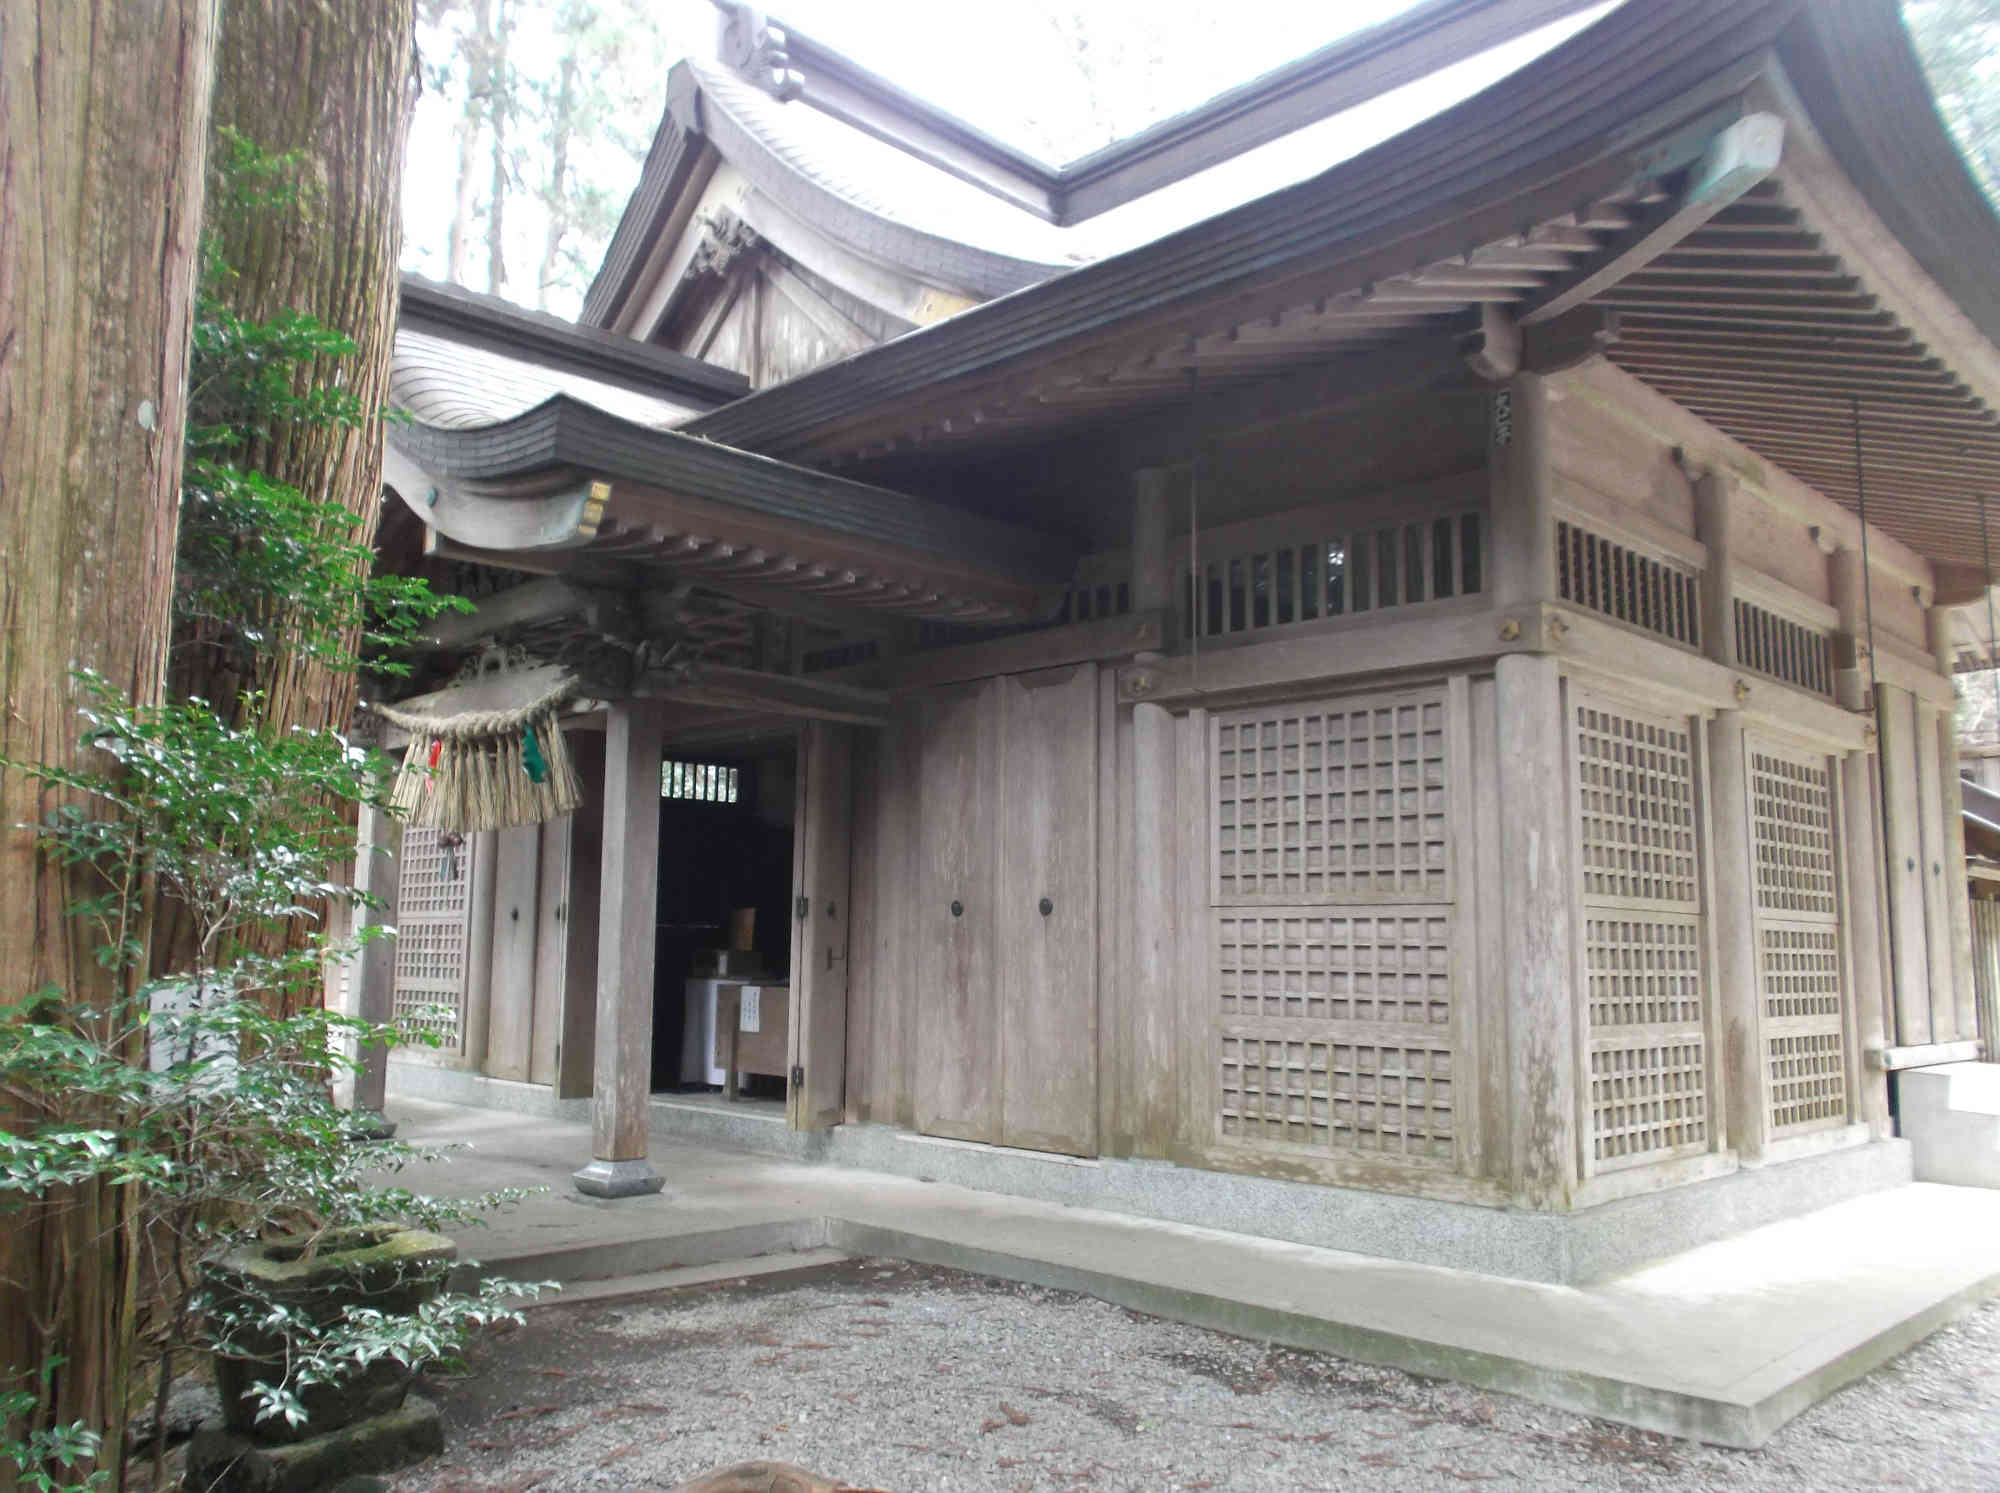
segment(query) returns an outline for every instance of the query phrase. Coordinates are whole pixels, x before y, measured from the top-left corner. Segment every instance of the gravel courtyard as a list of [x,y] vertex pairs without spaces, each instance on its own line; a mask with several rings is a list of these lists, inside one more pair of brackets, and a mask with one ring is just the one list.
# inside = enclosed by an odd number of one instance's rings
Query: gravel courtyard
[[525,1327],[475,1343],[464,1374],[428,1381],[446,1416],[448,1452],[396,1480],[409,1493],[488,1493],[667,1486],[725,1463],[770,1458],[894,1493],[939,1489],[1437,1489],[1476,1484],[1551,1489],[1997,1489],[2000,1477],[2000,1303],[1992,1303],[1794,1421],[1759,1452],[1720,1450],[1327,1356],[1272,1348],[1137,1314],[1083,1297],[889,1261],[865,1259],[766,1282],[534,1310]]

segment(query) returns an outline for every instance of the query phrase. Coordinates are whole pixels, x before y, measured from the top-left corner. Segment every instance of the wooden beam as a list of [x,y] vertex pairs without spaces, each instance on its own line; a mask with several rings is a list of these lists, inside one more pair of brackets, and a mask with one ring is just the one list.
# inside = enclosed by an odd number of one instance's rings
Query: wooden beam
[[1164,647],[1168,614],[1135,612],[924,653],[861,668],[891,691],[904,691],[1096,660],[1115,659]]
[[1607,290],[1670,249],[1735,202],[1777,168],[1783,150],[1784,126],[1775,114],[1757,113],[1741,118],[1719,134],[1691,173],[1687,187],[1674,208],[1656,221],[1627,233],[1597,265],[1531,302],[1518,318],[1525,327],[1552,320]]
[[884,691],[846,682],[703,664],[685,677],[673,671],[657,671],[641,678],[636,693],[647,698],[687,704],[878,727],[888,722],[891,697]]

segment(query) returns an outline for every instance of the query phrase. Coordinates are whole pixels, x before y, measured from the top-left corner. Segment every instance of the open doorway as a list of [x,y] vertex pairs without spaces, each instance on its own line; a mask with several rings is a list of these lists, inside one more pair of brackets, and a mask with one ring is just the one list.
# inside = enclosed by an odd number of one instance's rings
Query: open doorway
[[655,965],[652,1091],[688,1097],[717,1096],[732,1087],[738,1102],[782,1112],[786,1098],[788,999],[793,960],[792,890],[798,758],[796,739],[785,736],[685,752],[668,747],[661,773],[658,922]]

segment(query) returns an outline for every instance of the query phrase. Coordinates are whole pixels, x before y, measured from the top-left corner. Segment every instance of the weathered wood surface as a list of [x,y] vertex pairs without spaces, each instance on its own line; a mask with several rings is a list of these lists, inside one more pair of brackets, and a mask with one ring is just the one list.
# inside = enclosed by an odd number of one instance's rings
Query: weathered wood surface
[[[1136,1156],[1167,1156],[1178,1131],[1176,1070],[1179,1065],[1180,1022],[1174,993],[1180,973],[1177,967],[1183,883],[1177,863],[1177,822],[1192,814],[1209,815],[1206,791],[1196,804],[1180,803],[1173,717],[1160,705],[1142,702],[1133,708],[1130,792],[1133,804],[1130,847],[1132,946],[1126,1039],[1129,1045],[1128,1089],[1122,1107]],[[1188,908],[1188,915],[1206,915],[1205,908]]]
[[647,1110],[650,1084],[660,831],[659,816],[662,707],[652,702],[637,701],[610,707],[606,731],[605,776],[593,1106],[593,1158],[605,1161],[639,1160],[647,1156]]
[[[1001,680],[1002,745],[1000,762],[995,967],[1000,1035],[1001,1140],[1006,1145],[1082,1155],[1095,1155],[1097,1130],[1097,721],[1097,669],[1085,664]],[[1143,994],[1163,1022],[1172,1022],[1170,965],[1167,979]]]
[[[358,850],[355,887],[381,905],[355,909],[361,926],[393,926],[399,886],[400,823],[386,812],[372,808],[362,808],[357,828]],[[349,974],[352,985],[351,1013],[362,1021],[388,1026],[394,1019],[395,939],[380,935],[369,942],[355,960]],[[386,1101],[388,1049],[379,1045],[364,1048],[357,1056],[352,1104],[355,1109],[380,1113]]]
[[488,992],[490,1005],[485,1071],[494,1077],[525,1082],[530,1076],[536,985],[536,941],[540,893],[541,826],[522,826],[496,831],[492,948]]
[[464,1011],[462,1064],[482,1071],[487,1061],[490,1030],[493,951],[496,931],[495,918],[498,853],[498,835],[492,831],[467,835],[460,849],[461,862],[470,878],[467,890]]
[[[1914,706],[1913,728],[1916,763],[1916,814],[1919,845],[1918,874],[1921,879],[1925,946],[1927,955],[1931,1042],[1946,1042],[1977,1037],[1977,1032],[1959,1030],[1946,869],[1947,837],[1944,824],[1946,795],[1943,763],[1955,760],[1955,745],[1938,710],[1923,701]],[[1952,866],[1951,877],[1963,885],[1962,862]],[[1941,733],[1946,749],[1940,754]]]
[[1895,1044],[1909,1047],[1933,1041],[1925,886],[1926,879],[1919,780],[1916,704],[1904,690],[1885,685],[1879,689],[1880,772],[1883,803],[1884,880],[1889,912],[1888,928],[1894,975]]
[[1713,888],[1711,926],[1715,960],[1706,984],[1714,1006],[1712,1025],[1720,1036],[1722,1118],[1727,1138],[1747,1164],[1761,1163],[1768,1137],[1770,1081],[1763,1036],[1763,994],[1756,949],[1756,897],[1746,745],[1742,713],[1731,710],[1718,712],[1708,725],[1710,843],[1708,861]]
[[999,1095],[993,1059],[999,1035],[995,998],[994,889],[996,867],[992,853],[1001,807],[995,802],[992,754],[999,740],[999,694],[996,682],[926,696],[919,711],[918,873],[906,892],[912,909],[910,925],[917,947],[914,1008],[918,1030],[916,1090],[918,1128],[926,1133],[984,1142],[998,1139]]
[[1504,958],[1504,995],[1511,1066],[1509,1105],[1510,1175],[1517,1200],[1528,1207],[1566,1209],[1578,1180],[1577,1046],[1570,805],[1560,764],[1568,757],[1557,662],[1547,656],[1509,655],[1495,663],[1502,877],[1500,892]]
[[574,829],[582,810],[544,823],[539,828],[538,896],[535,908],[534,962],[532,981],[532,1016],[527,1077],[533,1083],[554,1085],[558,1077],[558,1059],[562,1041],[565,989],[569,960],[569,919],[572,903]]
[[853,730],[815,720],[800,733],[794,837],[794,913],[790,1012],[790,1055],[795,1081],[788,1085],[788,1121],[793,1129],[818,1129],[840,1123],[845,1117],[851,900],[851,834],[853,819]]

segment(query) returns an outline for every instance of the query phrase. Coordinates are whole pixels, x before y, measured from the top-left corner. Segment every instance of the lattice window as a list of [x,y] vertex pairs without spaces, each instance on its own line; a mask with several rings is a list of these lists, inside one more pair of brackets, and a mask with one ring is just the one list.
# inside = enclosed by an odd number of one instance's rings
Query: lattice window
[[1219,1007],[1226,1016],[1446,1025],[1450,1015],[1450,919],[1441,912],[1422,911],[1373,916],[1314,910],[1281,913],[1216,916]]
[[1253,709],[1217,715],[1211,725],[1215,874],[1211,885],[1219,1136],[1227,1142],[1332,1155],[1364,1152],[1432,1165],[1452,1163],[1453,909],[1449,902],[1445,704],[1440,694],[1428,693]]
[[1697,574],[1679,562],[1653,557],[1565,521],[1558,521],[1556,539],[1558,592],[1561,598],[1693,649],[1701,647]]
[[1478,594],[1484,588],[1483,513],[1471,509],[1430,518],[1313,535],[1245,552],[1199,556],[1199,584],[1190,568],[1181,570],[1183,630],[1206,637],[1225,636]]
[[1738,597],[1733,603],[1738,662],[1743,666],[1797,687],[1830,697],[1832,693],[1832,640],[1825,631],[1796,622]]
[[1428,1160],[1448,1160],[1453,1156],[1452,1109],[1452,1054],[1448,1049],[1323,1041],[1223,1037],[1221,1045],[1221,1132],[1232,1139],[1274,1142],[1326,1151],[1373,1153]]
[[735,767],[715,764],[668,760],[661,763],[661,796],[667,798],[728,805],[738,803],[741,770]]
[[1658,722],[1585,704],[1576,711],[1576,765],[1581,814],[1582,889],[1586,898],[1619,898],[1693,906],[1698,899],[1691,737],[1686,721]]
[[1442,901],[1447,894],[1443,701],[1430,698],[1345,706],[1288,707],[1237,713],[1218,719],[1213,742],[1215,754],[1216,897],[1217,902],[1334,900],[1406,897]]
[[1831,774],[1825,759],[1801,760],[1753,748],[1750,757],[1757,907],[1790,915],[1838,916],[1838,893]]
[[1774,1131],[1801,1131],[1845,1124],[1848,1111],[1846,1065],[1842,1041],[1838,1032],[1771,1037],[1766,1044],[1771,1085],[1770,1104]]
[[1590,1097],[1593,1155],[1600,1167],[1649,1162],[1706,1146],[1708,1132],[1704,1042],[1696,1038],[1687,1041],[1594,1049],[1590,1055]]
[[1578,824],[1590,1081],[1587,1103],[1592,1170],[1650,1163],[1703,1149],[1708,1145],[1707,1019],[1692,730],[1687,720],[1654,718],[1599,700],[1572,685],[1573,765]]
[[446,1049],[463,1049],[466,976],[466,920],[470,874],[469,847],[460,835],[426,827],[406,826],[402,834],[396,914],[397,934],[392,985],[393,1020],[399,1029],[427,1031],[441,1038]]
[[1752,738],[1745,746],[1749,768],[1759,972],[1768,1081],[1768,1121],[1773,1134],[1843,1125],[1848,1119],[1845,994],[1843,980],[1834,772],[1826,756],[1788,751]]
[[1699,1032],[1702,1019],[1702,997],[1699,920],[1691,915],[1590,916],[1585,919],[1585,957],[1589,1018],[1593,1030],[1633,1026],[1672,1026]]

